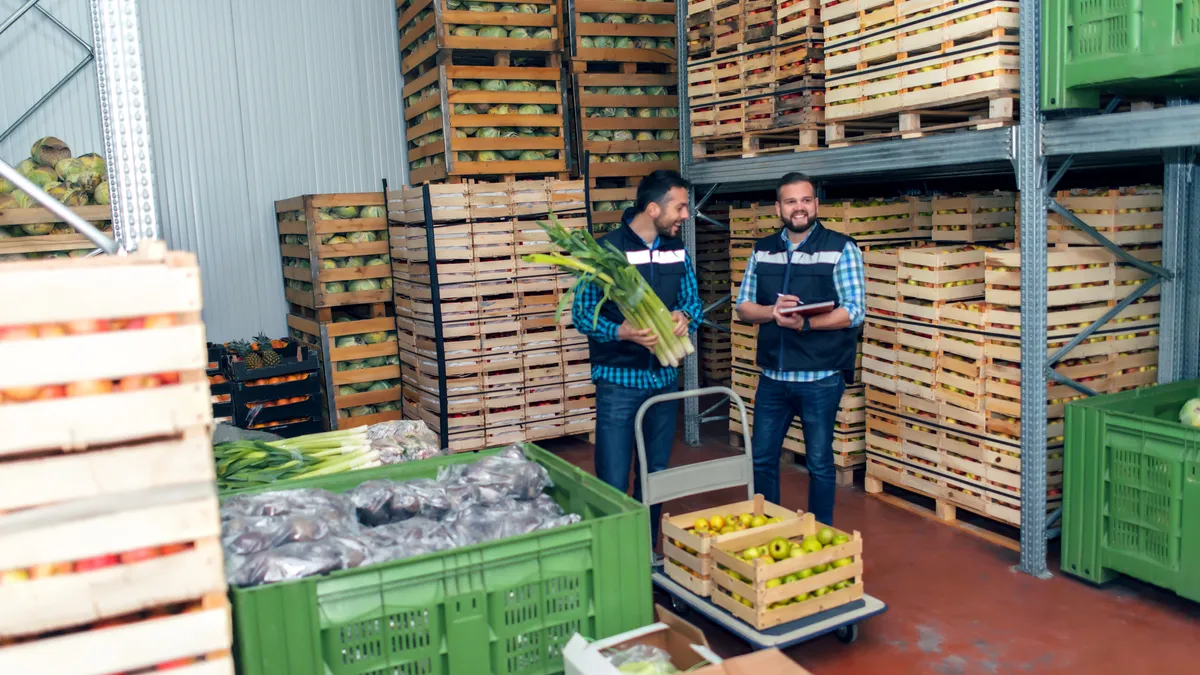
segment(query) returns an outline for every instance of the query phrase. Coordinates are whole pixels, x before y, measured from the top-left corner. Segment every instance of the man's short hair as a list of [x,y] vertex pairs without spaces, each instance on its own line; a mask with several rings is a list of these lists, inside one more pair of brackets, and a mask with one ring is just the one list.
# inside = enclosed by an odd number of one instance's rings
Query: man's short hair
[[815,190],[815,185],[809,176],[800,172],[789,172],[780,178],[776,187],[776,201],[781,203],[781,193],[783,188],[790,185],[801,183],[808,183],[814,186]]
[[688,189],[692,185],[677,172],[672,170],[656,170],[644,177],[638,185],[636,197],[636,208],[639,213],[645,212],[650,203],[656,203],[663,206],[667,196],[671,189],[676,188]]

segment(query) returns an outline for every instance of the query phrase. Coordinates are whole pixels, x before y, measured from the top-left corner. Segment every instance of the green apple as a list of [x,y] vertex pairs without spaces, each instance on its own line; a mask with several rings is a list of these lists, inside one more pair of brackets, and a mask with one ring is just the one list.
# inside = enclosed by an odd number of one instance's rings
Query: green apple
[[776,578],[768,580],[765,584],[766,588],[774,588],[779,586],[783,584],[782,579]]
[[813,576],[814,572],[812,568],[804,569],[797,573],[797,575],[800,579],[804,579]]
[[806,537],[802,543],[803,550],[808,553],[813,553],[821,551],[824,546],[814,537]]
[[810,594],[806,593],[800,595],[793,598],[793,602],[798,603],[808,600],[810,598]]
[[783,584],[788,584],[793,583],[800,580],[799,574],[794,573],[786,576],[783,580]]
[[750,547],[742,552],[740,556],[742,559],[749,561],[759,558],[761,554],[757,547]]
[[853,564],[853,559],[848,557],[836,560],[832,563],[833,568],[839,568],[847,566]]
[[782,560],[788,557],[791,552],[791,543],[785,538],[780,537],[772,540],[768,546],[768,551],[771,557],[776,560]]
[[838,534],[833,538],[832,543],[834,545],[840,545],[849,542],[850,540],[849,536],[842,534]]
[[825,572],[829,570],[830,566],[827,564],[818,565],[813,568],[814,574],[820,574]]
[[834,531],[828,527],[823,527],[818,532],[816,536],[817,540],[824,546],[828,546],[832,543],[835,537]]

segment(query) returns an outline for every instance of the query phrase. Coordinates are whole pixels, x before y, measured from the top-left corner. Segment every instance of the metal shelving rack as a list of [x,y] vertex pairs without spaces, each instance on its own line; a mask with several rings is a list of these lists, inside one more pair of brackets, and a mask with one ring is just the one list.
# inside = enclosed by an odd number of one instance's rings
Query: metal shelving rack
[[[1046,514],[1046,388],[1048,378],[1060,379],[1050,368],[1055,359],[1047,357],[1047,214],[1052,209],[1086,232],[1091,230],[1054,201],[1054,187],[1070,169],[1157,165],[1164,166],[1164,259],[1162,268],[1150,266],[1151,278],[1132,294],[1136,297],[1155,284],[1162,283],[1159,382],[1198,377],[1200,369],[1200,249],[1200,229],[1186,227],[1200,212],[1200,181],[1193,179],[1197,147],[1200,143],[1200,105],[1174,100],[1167,108],[1047,121],[1038,109],[1041,72],[1041,0],[1021,2],[1021,105],[1019,126],[807,152],[694,164],[687,106],[680,108],[680,161],[682,174],[694,183],[693,206],[701,208],[712,193],[770,189],[781,174],[798,170],[826,182],[864,182],[885,178],[905,181],[967,176],[1015,176],[1021,193],[1022,379],[1022,514],[1020,571],[1041,578],[1048,577],[1047,540],[1057,535],[1057,514]],[[681,2],[677,13],[680,98],[687,99],[686,4]],[[701,419],[694,401],[685,411],[686,441],[698,445]],[[694,208],[684,237],[690,254],[695,253],[694,218],[706,218]],[[687,388],[698,386],[698,368],[694,357],[684,364]],[[1120,251],[1092,230],[1098,244]],[[1082,384],[1065,382],[1083,393],[1091,394]],[[1083,340],[1096,326],[1091,326],[1076,339]]]

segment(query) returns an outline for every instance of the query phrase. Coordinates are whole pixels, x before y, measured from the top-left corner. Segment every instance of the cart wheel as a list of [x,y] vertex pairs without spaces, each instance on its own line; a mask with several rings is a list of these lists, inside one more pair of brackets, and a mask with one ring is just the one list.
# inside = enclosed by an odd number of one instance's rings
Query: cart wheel
[[836,638],[842,643],[848,645],[853,643],[857,640],[858,634],[858,629],[857,624],[852,624],[836,629],[835,634]]

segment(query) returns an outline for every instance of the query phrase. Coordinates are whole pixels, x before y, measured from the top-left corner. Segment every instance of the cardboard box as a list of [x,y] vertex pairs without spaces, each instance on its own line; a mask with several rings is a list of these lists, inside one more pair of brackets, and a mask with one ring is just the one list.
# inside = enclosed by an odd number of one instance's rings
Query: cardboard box
[[[566,675],[623,675],[608,660],[607,654],[630,648],[638,644],[650,645],[664,650],[670,654],[672,664],[681,671],[688,671],[690,675],[761,675],[766,672],[775,675],[812,675],[776,649],[766,650],[726,660],[713,653],[702,631],[695,626],[660,606],[656,606],[657,623],[601,640],[590,642],[579,634],[573,636],[564,648],[563,655]],[[706,662],[710,664],[697,670],[688,670]]]

